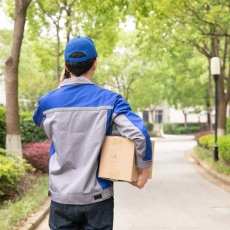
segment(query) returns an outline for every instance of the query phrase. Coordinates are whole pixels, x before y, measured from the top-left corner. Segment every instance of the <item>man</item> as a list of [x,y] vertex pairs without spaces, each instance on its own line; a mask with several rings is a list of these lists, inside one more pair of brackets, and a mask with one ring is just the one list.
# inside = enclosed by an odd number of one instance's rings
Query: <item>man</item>
[[98,169],[101,146],[106,135],[111,135],[112,131],[112,125],[115,123],[120,134],[134,141],[136,145],[136,165],[139,169],[138,181],[131,183],[139,188],[143,188],[149,177],[152,163],[152,154],[150,137],[147,132],[142,119],[132,112],[128,103],[118,94],[107,90],[93,84],[91,80],[97,67],[97,52],[93,42],[90,38],[78,36],[69,41],[66,46],[64,55],[65,59],[65,69],[69,73],[70,77],[61,82],[60,87],[40,98],[33,118],[36,125],[43,127],[47,135],[52,142],[51,146],[49,168],[49,177],[51,204],[49,224],[51,229],[96,229],[111,230],[113,227],[113,182],[108,180],[98,178]]

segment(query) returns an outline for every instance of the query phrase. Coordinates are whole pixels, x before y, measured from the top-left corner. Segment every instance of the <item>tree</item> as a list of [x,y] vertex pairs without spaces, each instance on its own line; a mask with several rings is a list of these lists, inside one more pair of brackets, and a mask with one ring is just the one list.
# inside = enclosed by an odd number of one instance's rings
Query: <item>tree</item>
[[13,39],[11,53],[5,63],[6,65],[6,133],[7,131],[6,140],[6,148],[11,151],[18,152],[21,156],[21,147],[20,124],[19,116],[18,95],[18,69],[20,57],[20,53],[22,44],[23,37],[27,10],[30,4],[31,0],[15,0],[14,20],[14,24]]
[[142,60],[138,56],[138,51],[136,50],[134,45],[129,45],[135,43],[135,39],[136,33],[126,33],[121,31],[118,39],[115,48],[110,56],[106,58],[102,64],[99,63],[99,69],[97,73],[95,78],[96,82],[103,86],[115,91],[122,95],[128,102],[129,99],[132,92],[133,85],[137,79],[143,76]]
[[[162,45],[160,47],[164,49],[170,50],[175,48],[175,43],[178,47],[182,44],[187,45],[187,50],[194,46],[201,54],[207,58],[207,63],[210,64],[210,58],[214,56],[219,56],[221,59],[221,75],[218,82],[219,94],[219,106],[218,110],[219,114],[218,121],[218,127],[219,133],[223,134],[226,126],[226,108],[230,98],[230,85],[229,62],[230,53],[229,52],[229,41],[230,37],[229,30],[229,22],[230,18],[229,14],[230,6],[227,1],[221,1],[213,0],[209,1],[205,0],[194,1],[178,0],[167,0],[150,2],[145,0],[140,0],[131,4],[132,13],[138,20],[138,28],[144,36],[140,39],[148,40],[150,45],[151,44],[156,41],[161,41]],[[207,77],[210,83],[211,76],[209,71],[210,67],[207,64]],[[209,83],[208,97],[212,96],[211,88]],[[150,50],[151,46],[147,46],[146,49]],[[207,105],[211,103],[207,100]]]
[[28,35],[26,31],[25,33],[21,54],[19,72],[19,103],[20,109],[29,109],[32,111],[34,110],[37,104],[37,99],[49,91],[54,89],[58,86],[55,76],[55,72],[52,66],[55,66],[56,56],[50,52],[51,49],[55,49],[56,44],[55,39],[53,40],[45,38],[36,38],[32,41],[28,39]]
[[[229,22],[230,18],[229,14],[230,10],[230,4],[224,1],[220,1],[214,0],[208,2],[206,1],[201,1],[200,4],[189,3],[183,0],[183,4],[188,16],[184,21],[188,26],[192,21],[195,22],[192,27],[191,31],[197,30],[199,37],[203,37],[203,41],[197,39],[193,37],[189,42],[199,50],[199,52],[207,58],[209,65],[210,70],[210,59],[215,56],[220,57],[221,61],[221,73],[218,80],[218,88],[219,92],[218,97],[219,104],[218,109],[218,135],[224,135],[226,128],[226,115],[227,105],[230,100],[230,54],[229,50],[230,44],[230,37]],[[209,78],[211,77],[209,71]]]
[[[53,31],[53,24],[55,28],[56,46],[56,60],[55,71],[57,80],[59,80],[60,74],[60,70],[63,69],[63,63],[60,64],[60,57],[63,53],[63,49],[62,45],[64,44],[63,39],[65,36],[67,43],[71,36],[84,35],[91,37],[95,42],[98,50],[101,56],[110,54],[114,46],[116,41],[119,23],[122,17],[123,8],[126,1],[121,0],[117,1],[112,1],[106,0],[102,2],[98,0],[93,2],[89,0],[80,1],[72,0],[51,0],[48,5],[46,0],[36,0],[32,6],[29,13],[29,27],[35,34],[39,31],[44,33],[44,25],[45,25],[48,31]],[[42,27],[43,31],[40,31]]]

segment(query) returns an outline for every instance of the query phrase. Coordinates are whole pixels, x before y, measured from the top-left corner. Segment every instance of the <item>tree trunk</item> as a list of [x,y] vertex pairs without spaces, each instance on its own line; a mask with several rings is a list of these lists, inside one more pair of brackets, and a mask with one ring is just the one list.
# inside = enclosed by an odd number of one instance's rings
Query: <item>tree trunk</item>
[[[225,134],[226,126],[226,116],[227,104],[225,90],[224,81],[225,75],[224,77],[225,70],[224,72],[223,66],[225,66],[225,63],[220,63],[222,64],[221,69],[221,73],[218,77],[218,111],[217,130],[218,136],[224,135]],[[211,42],[212,53],[212,57],[219,57],[219,41],[218,37],[212,37]],[[222,62],[225,62],[225,60],[222,60]]]
[[20,155],[22,155],[20,128],[19,108],[18,103],[18,68],[19,64],[21,47],[22,43],[26,18],[26,13],[31,0],[15,0],[14,28],[13,35],[13,39],[11,53],[5,63],[6,67],[6,149],[10,151],[18,153]]
[[[60,41],[59,30],[60,28],[58,23],[56,26],[56,27],[57,44],[56,45],[56,65],[55,69],[57,81],[59,82],[60,76],[60,72],[59,67],[60,63],[59,59],[60,53]],[[62,66],[63,68],[65,67],[63,66]]]
[[182,110],[184,117],[184,127],[187,128],[188,127],[187,120],[187,111],[186,110]]
[[208,58],[209,67],[208,82],[207,95],[206,99],[207,113],[207,119],[208,131],[209,131],[213,130],[212,119],[212,112],[213,108],[212,108],[210,100],[212,99],[210,98],[213,98],[212,81],[212,79],[210,67],[211,63],[210,62],[210,58]]
[[224,101],[220,101],[219,103],[218,110],[218,123],[217,130],[218,136],[221,136],[225,134],[226,126],[226,119],[227,105]]
[[155,109],[156,108],[151,108],[151,105],[150,107],[150,114],[153,127],[152,128],[152,132],[154,132],[154,127],[155,121],[153,113],[154,113]]

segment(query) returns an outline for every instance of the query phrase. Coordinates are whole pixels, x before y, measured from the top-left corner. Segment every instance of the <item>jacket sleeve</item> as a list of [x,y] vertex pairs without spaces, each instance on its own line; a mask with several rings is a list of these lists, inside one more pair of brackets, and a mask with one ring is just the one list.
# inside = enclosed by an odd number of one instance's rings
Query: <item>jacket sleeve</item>
[[136,166],[139,168],[144,168],[151,167],[152,165],[152,150],[150,137],[144,124],[144,122],[138,115],[133,112],[132,112],[131,108],[127,102],[126,103],[125,99],[120,96],[119,96],[116,102],[113,113],[112,117],[113,119],[113,123],[117,125],[118,130],[121,134],[123,136],[135,142],[136,150]]
[[42,127],[43,123],[43,122],[45,119],[45,115],[43,113],[42,99],[39,99],[37,108],[36,109],[34,112],[33,116],[33,120],[35,124],[39,127]]

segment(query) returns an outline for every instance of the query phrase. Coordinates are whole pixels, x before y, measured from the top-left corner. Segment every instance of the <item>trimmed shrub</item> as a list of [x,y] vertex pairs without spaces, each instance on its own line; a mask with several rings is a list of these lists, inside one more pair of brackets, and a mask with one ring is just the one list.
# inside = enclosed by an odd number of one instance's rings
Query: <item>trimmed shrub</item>
[[18,183],[19,181],[25,173],[25,166],[19,156],[15,154],[13,154],[5,150],[0,148],[0,197],[8,195],[12,192],[17,189]]
[[230,117],[228,117],[226,121],[226,133],[230,135]]
[[148,122],[145,122],[145,125],[147,129],[147,131],[151,132],[153,129],[153,124]]
[[195,140],[197,141],[197,145],[200,146],[201,146],[201,145],[199,141],[199,139],[203,136],[212,134],[213,136],[213,132],[211,131],[205,131],[203,132],[199,132],[195,134]]
[[227,136],[222,136],[218,138],[218,145],[220,157],[222,160],[228,164],[230,164],[230,135],[225,135]]
[[20,114],[20,122],[21,134],[22,144],[24,145],[27,143],[33,142],[37,142],[42,141],[47,139],[47,137],[43,129],[36,126],[33,121],[31,112],[25,112]]
[[48,172],[49,156],[50,145],[50,141],[47,140],[43,142],[34,143],[30,143],[24,146],[23,149],[23,155],[26,160],[35,168],[38,170],[40,170],[45,173]]
[[196,133],[200,131],[200,125],[197,123],[188,123],[186,128],[184,125],[184,123],[166,123],[164,124],[163,125],[163,129],[165,134],[192,134]]
[[6,119],[5,112],[6,114],[5,110],[5,107],[0,106],[0,147],[5,148],[6,134],[6,128],[5,117]]
[[[218,137],[218,150],[220,159],[224,161],[225,163],[230,164],[230,135],[224,135],[226,136],[222,136]],[[205,148],[209,150],[212,150],[214,146],[214,135],[212,134],[210,135],[208,135],[200,137],[199,140],[200,146]]]
[[176,128],[176,124],[174,123],[164,123],[163,126],[163,130],[165,134],[171,134],[175,133]]
[[205,135],[199,138],[199,142],[201,147],[205,148],[210,150],[213,149],[214,145],[214,135],[212,134],[208,134],[210,135]]
[[[47,137],[43,129],[37,127],[34,123],[32,118],[33,114],[32,112],[21,112],[20,115],[20,124],[21,136],[22,144],[25,145],[26,143],[33,142],[37,142],[42,141],[47,139]],[[5,148],[6,126],[5,120],[6,118],[6,112],[5,107],[0,107],[0,146],[1,148]]]

